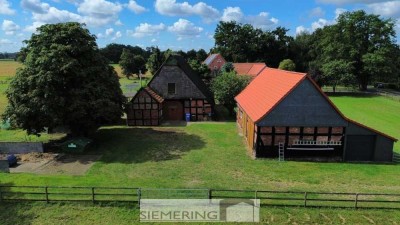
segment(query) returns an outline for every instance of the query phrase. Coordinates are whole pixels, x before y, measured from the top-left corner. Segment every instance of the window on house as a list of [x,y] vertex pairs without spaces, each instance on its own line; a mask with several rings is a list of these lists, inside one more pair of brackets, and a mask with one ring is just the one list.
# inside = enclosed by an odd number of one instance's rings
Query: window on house
[[168,94],[175,94],[176,92],[176,87],[175,83],[168,83]]

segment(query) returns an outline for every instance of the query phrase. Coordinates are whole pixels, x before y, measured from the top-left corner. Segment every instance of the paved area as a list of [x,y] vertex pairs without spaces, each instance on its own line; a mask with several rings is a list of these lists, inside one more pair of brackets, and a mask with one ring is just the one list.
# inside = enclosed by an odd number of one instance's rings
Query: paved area
[[78,175],[84,175],[87,171],[101,156],[99,155],[73,155],[61,154],[51,158],[46,158],[42,160],[31,161],[19,162],[17,166],[10,168],[10,173],[24,173],[47,174],[55,174]]

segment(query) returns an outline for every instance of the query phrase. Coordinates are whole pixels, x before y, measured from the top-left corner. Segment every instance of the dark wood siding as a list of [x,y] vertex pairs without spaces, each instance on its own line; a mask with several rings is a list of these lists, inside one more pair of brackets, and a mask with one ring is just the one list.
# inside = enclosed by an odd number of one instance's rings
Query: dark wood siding
[[132,100],[127,106],[127,125],[132,126],[156,126],[160,124],[162,119],[162,110],[163,104],[159,103],[153,98],[143,89],[138,92]]

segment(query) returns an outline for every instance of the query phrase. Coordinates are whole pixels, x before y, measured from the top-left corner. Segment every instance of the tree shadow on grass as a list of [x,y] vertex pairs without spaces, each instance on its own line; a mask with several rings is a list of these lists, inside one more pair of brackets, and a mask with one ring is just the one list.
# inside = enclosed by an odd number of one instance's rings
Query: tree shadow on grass
[[196,135],[186,133],[176,128],[107,128],[98,130],[94,136],[94,142],[85,153],[90,154],[102,154],[100,161],[108,163],[112,162],[127,163],[140,163],[152,161],[154,162],[178,159],[182,157],[186,153],[193,150],[199,150],[205,146],[204,140],[200,137]]
[[[0,200],[0,224],[4,225],[25,224],[32,224],[33,220],[35,219],[35,215],[30,211],[31,206],[27,203],[18,202],[12,201]],[[11,191],[11,186],[13,186],[13,183],[6,183],[0,182],[0,190],[2,193],[2,199],[9,198],[13,198],[13,193],[7,193]],[[6,193],[3,192],[8,192]]]

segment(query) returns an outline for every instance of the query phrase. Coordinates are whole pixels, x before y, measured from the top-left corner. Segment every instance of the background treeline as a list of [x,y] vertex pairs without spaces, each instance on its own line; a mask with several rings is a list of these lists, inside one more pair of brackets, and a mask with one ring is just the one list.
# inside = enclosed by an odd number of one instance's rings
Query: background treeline
[[219,22],[215,32],[215,46],[211,51],[221,53],[227,61],[236,62],[264,62],[270,67],[278,67],[280,62],[286,59],[291,59],[295,64],[295,70],[299,72],[307,72],[321,85],[335,86],[339,85],[354,86],[362,90],[366,90],[368,84],[379,82],[392,83],[400,86],[400,49],[396,42],[395,21],[388,19],[381,19],[378,15],[368,14],[363,11],[341,13],[335,24],[318,29],[311,33],[305,32],[292,37],[287,34],[288,30],[282,27],[278,27],[271,31],[264,31],[247,24],[239,24],[235,22]]
[[[128,50],[132,54],[136,56],[142,56],[146,61],[150,58],[151,54],[157,51],[161,51],[158,48],[153,46],[151,47],[142,48],[138,46],[134,46],[121,44],[112,43],[107,45],[106,47],[100,49],[100,53],[110,61],[110,63],[119,63],[124,49]],[[186,52],[181,50],[177,51],[173,51],[169,49],[160,52],[164,55],[168,55],[172,53],[178,54],[182,56],[188,61],[194,59],[202,62],[207,58],[208,54],[204,49],[195,50],[193,49]]]

